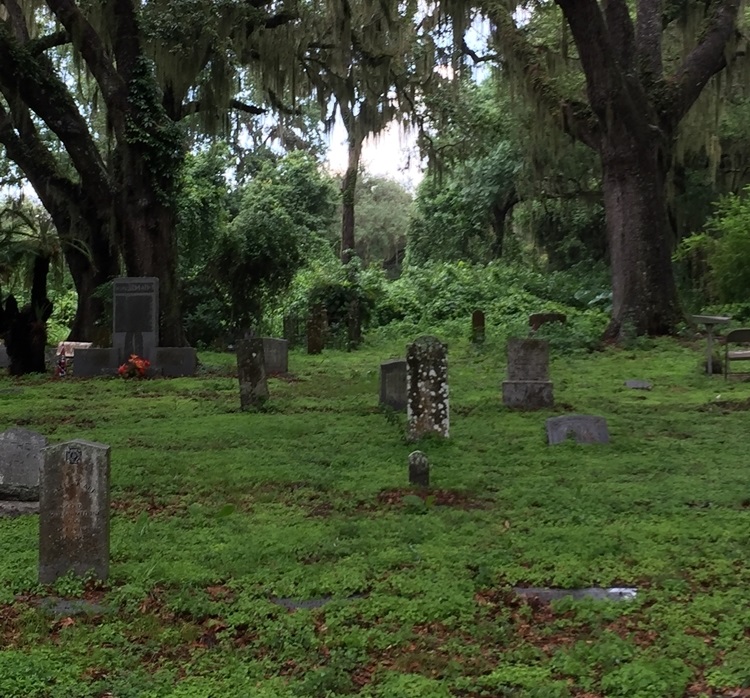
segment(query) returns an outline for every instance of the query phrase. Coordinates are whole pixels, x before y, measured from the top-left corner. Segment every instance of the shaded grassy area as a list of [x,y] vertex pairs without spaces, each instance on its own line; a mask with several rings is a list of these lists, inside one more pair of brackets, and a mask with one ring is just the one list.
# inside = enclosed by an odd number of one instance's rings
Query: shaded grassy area
[[[406,341],[382,343],[351,354],[329,352],[315,358],[294,352],[289,361],[294,380],[271,379],[272,399],[263,413],[241,413],[232,355],[202,354],[203,372],[196,378],[131,382],[114,379],[52,381],[48,378],[0,379],[0,426],[23,425],[59,441],[78,436],[112,445],[112,575],[106,586],[66,579],[50,590],[36,585],[37,518],[0,519],[0,697],[318,697],[359,695],[372,698],[515,697],[644,698],[750,695],[750,462],[750,383],[700,375],[701,346],[662,341],[633,349],[553,358],[556,410],[534,414],[503,409],[498,393],[505,366],[503,345],[491,341],[480,349],[450,340],[451,440],[421,443],[433,464],[433,495],[423,503],[408,490],[403,416],[380,412],[377,405],[378,362],[403,354]],[[610,446],[545,445],[544,419],[568,411],[606,416],[612,440]],[[638,599],[625,603],[561,600],[551,604],[516,597],[512,586],[637,586]],[[51,594],[93,600],[110,611],[54,619],[38,607],[40,597]],[[321,607],[290,609],[274,600],[333,597]],[[624,389],[627,378],[646,378],[655,384],[651,392]]]

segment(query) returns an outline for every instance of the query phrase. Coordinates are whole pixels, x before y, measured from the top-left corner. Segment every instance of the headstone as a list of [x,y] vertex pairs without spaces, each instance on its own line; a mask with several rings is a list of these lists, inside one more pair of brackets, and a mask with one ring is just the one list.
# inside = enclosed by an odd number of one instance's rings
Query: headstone
[[312,310],[311,314],[307,322],[307,353],[312,355],[322,353],[325,345],[326,325],[326,316],[325,309],[321,306],[315,306]]
[[565,415],[557,417],[546,419],[546,428],[549,445],[563,443],[572,434],[577,444],[609,443],[609,434],[606,420],[602,417],[587,415]]
[[155,351],[158,344],[159,304],[159,281],[157,277],[124,277],[113,280],[113,346],[117,353],[117,365],[123,364],[133,353],[155,364]]
[[510,338],[507,347],[507,379],[502,383],[503,404],[508,407],[529,410],[548,408],[553,406],[553,385],[549,378],[549,344],[546,340]]
[[50,584],[70,572],[80,578],[92,572],[97,579],[107,580],[109,567],[109,533],[110,505],[109,500],[110,446],[81,440],[75,440],[46,448],[40,483],[40,513],[39,580],[40,584]]
[[91,342],[75,342],[65,341],[60,343],[59,341],[56,352],[57,357],[63,355],[67,358],[74,358],[76,350],[87,349],[91,348],[92,344]]
[[651,390],[653,386],[651,382],[645,380],[637,379],[631,379],[625,381],[624,386],[630,389],[645,390]]
[[359,300],[356,298],[350,302],[347,315],[347,328],[348,350],[355,349],[361,345],[362,341],[362,314]]
[[10,362],[6,347],[2,344],[0,344],[0,369],[9,367]]
[[472,315],[472,342],[476,344],[485,342],[485,316],[483,311],[476,309]]
[[73,376],[77,378],[83,378],[96,377],[104,375],[114,376],[117,372],[117,350],[114,348],[91,348],[87,349],[78,349],[75,353],[75,360],[73,368]]
[[407,347],[406,361],[407,365],[407,399],[408,439],[414,441],[419,439],[430,433],[437,434],[448,439],[449,433],[449,400],[447,376],[447,347],[436,338],[431,336],[422,336]]
[[190,347],[157,347],[155,350],[155,366],[149,367],[159,375],[166,377],[182,377],[195,375],[197,368],[197,353],[195,349]]
[[241,409],[246,410],[261,407],[269,397],[264,359],[263,342],[262,338],[240,340],[237,344],[237,359]]
[[48,439],[39,433],[26,429],[14,427],[0,433],[0,498],[27,501],[39,500],[40,474],[43,462],[43,449],[48,446]]
[[409,476],[409,481],[411,485],[426,488],[430,486],[430,464],[425,454],[421,451],[417,450],[409,454],[408,460]]
[[289,343],[286,339],[282,339],[267,337],[262,337],[266,375],[288,374],[288,355]]
[[557,323],[566,324],[567,318],[565,314],[556,312],[549,312],[547,313],[535,313],[530,315],[528,319],[529,325],[532,332],[536,332],[539,328],[545,324],[557,322]]
[[395,359],[384,362],[380,364],[380,392],[379,401],[381,405],[385,405],[398,412],[404,412],[407,408],[407,362],[403,359]]

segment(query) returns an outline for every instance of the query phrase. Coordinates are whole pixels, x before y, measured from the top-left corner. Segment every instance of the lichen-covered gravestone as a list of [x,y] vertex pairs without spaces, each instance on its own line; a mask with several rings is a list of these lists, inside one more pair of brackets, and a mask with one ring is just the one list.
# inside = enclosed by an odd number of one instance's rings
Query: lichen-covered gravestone
[[502,383],[503,404],[508,407],[532,410],[553,407],[553,387],[549,377],[549,344],[546,340],[510,338],[507,347],[507,379]]
[[398,412],[404,412],[407,408],[407,372],[406,361],[403,359],[396,359],[383,362],[380,365],[380,390],[379,401],[381,405],[385,405]]
[[407,365],[407,398],[408,440],[415,441],[431,433],[447,438],[449,434],[449,400],[447,374],[447,347],[436,338],[431,336],[422,336],[407,347],[406,361]]
[[485,342],[485,316],[482,310],[476,309],[472,315],[472,342],[476,344]]
[[108,445],[80,440],[75,440],[45,448],[40,483],[40,506],[39,583],[50,584],[68,573],[83,577],[92,572],[97,579],[107,580],[109,567],[110,517],[109,482],[110,476],[110,449]]
[[417,450],[409,454],[408,460],[409,476],[409,481],[411,485],[427,488],[430,484],[430,464],[425,454],[421,451]]
[[8,499],[24,501],[34,501],[39,499],[39,493],[40,473],[43,461],[43,449],[48,446],[47,438],[36,432],[21,428],[14,427],[0,433],[0,499]]
[[259,338],[239,340],[236,350],[240,391],[240,401],[242,411],[261,407],[269,397],[266,374],[263,339]]

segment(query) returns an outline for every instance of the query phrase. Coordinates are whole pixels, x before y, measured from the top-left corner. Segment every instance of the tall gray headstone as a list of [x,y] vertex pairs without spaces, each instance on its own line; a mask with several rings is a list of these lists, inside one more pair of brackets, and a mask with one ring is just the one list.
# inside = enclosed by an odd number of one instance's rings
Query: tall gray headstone
[[606,420],[602,417],[587,415],[565,415],[557,417],[546,419],[546,428],[549,445],[563,443],[571,435],[578,444],[609,443],[609,434]]
[[112,337],[113,347],[116,351],[118,364],[122,364],[133,354],[147,359],[154,364],[156,359],[155,352],[159,342],[158,332],[159,320],[159,281],[157,277],[123,277],[113,280],[113,333]]
[[253,339],[243,339],[238,342],[236,351],[237,359],[241,409],[246,410],[261,407],[269,397],[265,366],[263,339],[258,337]]
[[530,410],[553,407],[553,386],[549,378],[549,344],[546,340],[510,338],[507,347],[507,379],[502,383],[503,404],[508,407]]
[[39,583],[52,584],[60,577],[72,572],[75,576],[82,577],[91,573],[98,579],[107,580],[109,570],[110,470],[110,445],[80,440],[73,440],[44,449],[44,464],[41,472],[40,499]]
[[430,433],[437,434],[448,439],[449,433],[449,393],[447,377],[447,347],[437,338],[430,336],[422,336],[407,347],[406,361],[407,365],[407,399],[408,439],[414,441],[419,439]]
[[267,374],[284,374],[288,373],[288,354],[289,342],[285,339],[266,337],[262,337],[263,345],[265,368]]
[[43,449],[47,447],[49,442],[46,437],[36,432],[26,429],[14,427],[0,433],[0,498],[27,501],[39,500],[40,473],[43,461]]
[[380,387],[379,404],[387,406],[398,412],[404,412],[407,408],[407,362],[403,359],[396,359],[383,362],[380,365]]

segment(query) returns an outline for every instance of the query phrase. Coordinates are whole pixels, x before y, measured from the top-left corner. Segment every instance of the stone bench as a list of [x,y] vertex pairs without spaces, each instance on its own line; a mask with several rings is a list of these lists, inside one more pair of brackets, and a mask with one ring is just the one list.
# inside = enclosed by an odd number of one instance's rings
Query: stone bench
[[730,344],[740,345],[750,343],[750,328],[741,328],[729,331],[724,339],[725,348],[724,367],[724,373],[725,379],[728,379],[729,371],[729,366],[731,361],[739,361],[750,360],[750,348],[742,349],[730,350]]

